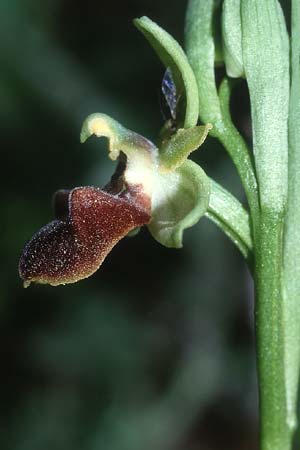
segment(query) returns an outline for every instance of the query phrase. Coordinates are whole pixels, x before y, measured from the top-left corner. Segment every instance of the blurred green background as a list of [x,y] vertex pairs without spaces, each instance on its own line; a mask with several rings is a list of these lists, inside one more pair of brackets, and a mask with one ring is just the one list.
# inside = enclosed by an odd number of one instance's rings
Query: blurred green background
[[[119,0],[108,2],[97,0],[0,0],[0,110],[2,161],[2,194],[0,346],[1,358],[0,383],[1,414],[0,429],[0,447],[4,450],[174,450],[257,449],[257,393],[254,352],[252,283],[242,257],[216,227],[205,219],[185,233],[183,250],[169,250],[156,243],[145,228],[134,238],[126,238],[117,245],[94,276],[77,284],[63,287],[33,286],[25,290],[17,274],[18,257],[25,242],[43,225],[52,219],[51,198],[56,189],[85,185],[103,186],[115,168],[107,158],[106,141],[92,139],[82,147],[78,142],[82,120],[92,112],[106,112],[126,126],[154,140],[163,122],[159,104],[160,85],[164,70],[150,47],[132,24],[133,17],[148,15],[182,42],[186,1]],[[210,137],[194,157],[214,177],[243,200],[241,186],[231,162],[217,142]],[[248,99],[245,85],[241,84],[235,93],[233,109],[243,132],[249,137]]]

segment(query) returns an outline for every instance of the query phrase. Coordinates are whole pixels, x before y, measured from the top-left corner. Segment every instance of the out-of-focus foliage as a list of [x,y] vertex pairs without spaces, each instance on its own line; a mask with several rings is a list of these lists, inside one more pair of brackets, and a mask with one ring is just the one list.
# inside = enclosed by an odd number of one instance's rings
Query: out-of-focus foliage
[[[105,143],[93,139],[83,147],[79,145],[79,133],[83,118],[95,111],[102,111],[114,117],[126,126],[154,140],[163,123],[159,103],[160,84],[164,69],[131,22],[131,18],[147,15],[160,24],[182,42],[185,2],[138,0],[110,2],[63,0],[2,0],[0,6],[0,107],[2,158],[1,246],[0,313],[1,383],[0,446],[6,450],[97,450],[133,450],[256,449],[256,411],[257,407],[252,324],[252,286],[244,262],[238,252],[214,225],[204,219],[185,234],[183,250],[169,250],[156,243],[145,229],[136,237],[123,240],[111,253],[98,273],[81,283],[64,287],[34,286],[24,291],[17,273],[18,257],[24,242],[42,225],[51,219],[51,196],[56,189],[85,185],[104,186],[115,166],[106,156]],[[207,172],[240,197],[241,187],[230,161],[211,137],[193,158],[200,161]],[[247,97],[243,84],[236,93],[232,108],[240,119],[239,125],[246,134],[249,127],[245,107]]]

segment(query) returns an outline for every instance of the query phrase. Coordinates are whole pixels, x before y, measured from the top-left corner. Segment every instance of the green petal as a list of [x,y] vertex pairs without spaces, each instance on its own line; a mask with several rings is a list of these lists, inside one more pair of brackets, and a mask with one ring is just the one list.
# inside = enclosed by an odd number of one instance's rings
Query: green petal
[[157,174],[155,188],[152,199],[152,219],[148,227],[153,237],[159,242],[167,247],[179,248],[182,247],[182,241],[183,231],[197,223],[200,218],[204,215],[208,207],[210,192],[210,182],[204,171],[195,163],[188,160],[183,163],[176,171],[172,172]]
[[122,151],[127,157],[125,178],[128,183],[133,185],[142,184],[146,193],[152,195],[153,179],[153,175],[158,163],[158,150],[153,143],[142,136],[124,127],[108,115],[100,113],[96,113],[87,117],[83,124],[80,137],[82,143],[86,141],[90,136],[94,134],[98,137],[105,137],[109,139],[109,156],[112,160],[116,160],[120,155]]
[[204,126],[198,126],[187,129],[179,129],[160,149],[160,166],[162,171],[171,171],[176,169],[183,164],[190,154],[192,152],[198,148],[205,140],[210,129],[212,129],[211,123]]
[[186,108],[184,116],[184,122],[183,127],[188,128],[196,125],[198,120],[199,110],[198,92],[197,83],[192,69],[182,48],[172,36],[147,17],[144,17],[134,20],[134,24],[144,35],[158,55],[165,67],[171,69],[178,94],[185,97]]

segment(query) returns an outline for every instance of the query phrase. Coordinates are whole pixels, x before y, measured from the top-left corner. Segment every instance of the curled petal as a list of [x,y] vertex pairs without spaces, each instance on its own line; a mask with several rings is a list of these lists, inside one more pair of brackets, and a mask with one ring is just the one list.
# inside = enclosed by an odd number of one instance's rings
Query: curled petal
[[161,146],[160,151],[160,170],[163,172],[169,172],[174,171],[183,164],[191,153],[202,145],[206,138],[209,132],[212,128],[212,124],[208,124],[201,126],[202,125],[186,129],[178,129],[168,141]]
[[21,256],[19,264],[19,273],[26,287],[32,282],[44,283],[56,285],[76,282],[91,275],[96,271],[115,244],[130,231],[149,222],[151,213],[151,201],[144,193],[140,186],[132,186],[129,191],[125,191],[119,195],[114,195],[92,187],[84,187],[76,188],[71,191],[58,191],[55,198],[55,208],[57,215],[56,219],[38,231],[26,245]]

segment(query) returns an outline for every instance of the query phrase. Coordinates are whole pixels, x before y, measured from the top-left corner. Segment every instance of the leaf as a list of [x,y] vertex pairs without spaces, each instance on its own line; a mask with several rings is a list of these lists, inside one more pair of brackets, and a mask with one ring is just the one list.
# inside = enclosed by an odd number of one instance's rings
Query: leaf
[[250,95],[253,136],[253,149],[260,196],[260,202],[263,208],[282,214],[286,207],[287,189],[288,154],[288,137],[287,122],[289,106],[289,39],[283,14],[278,0],[270,0],[263,2],[259,0],[241,0],[243,62]]
[[219,5],[219,0],[189,0],[185,25],[185,44],[188,58],[195,75],[197,81],[199,96],[199,109],[200,117],[203,123],[212,123],[214,126],[216,122],[221,121],[221,114],[215,78],[215,72],[214,68],[215,62],[214,18],[215,12]]
[[156,187],[152,201],[152,219],[148,227],[153,237],[159,242],[167,247],[179,248],[182,247],[182,241],[183,231],[197,223],[200,218],[204,215],[208,207],[210,192],[210,182],[204,171],[196,164],[192,161],[187,160],[176,171],[168,173],[162,173],[157,175]]
[[235,78],[244,76],[244,72],[242,50],[242,32],[241,25],[240,4],[240,0],[224,0],[223,6],[222,19],[223,50],[223,53],[225,61],[226,69],[228,76]]
[[197,124],[199,112],[198,93],[197,83],[192,69],[182,48],[173,37],[154,22],[147,17],[143,17],[134,20],[134,23],[138,29],[142,32],[159,57],[166,68],[170,68],[174,79],[178,95],[183,95],[185,98],[185,110],[183,127],[186,128],[192,127]]
[[212,128],[212,124],[208,124],[204,126],[198,126],[187,129],[179,129],[167,142],[167,143],[160,148],[159,157],[160,155],[160,165],[163,171],[171,171],[177,168],[187,159],[191,152],[192,152],[202,145],[206,138],[208,133]]

